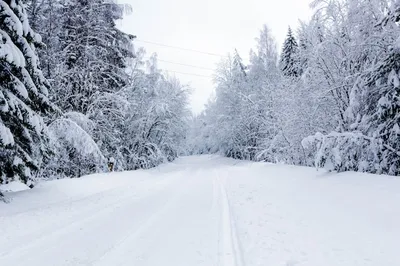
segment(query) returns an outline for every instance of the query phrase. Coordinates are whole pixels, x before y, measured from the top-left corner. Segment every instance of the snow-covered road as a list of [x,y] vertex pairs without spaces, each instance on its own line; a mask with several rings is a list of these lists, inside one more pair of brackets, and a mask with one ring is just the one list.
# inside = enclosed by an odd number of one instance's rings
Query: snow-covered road
[[339,174],[330,174],[308,168],[236,161],[215,156],[194,156],[184,158],[152,170],[95,175],[73,180],[62,180],[43,183],[33,190],[20,192],[9,195],[14,198],[11,204],[0,204],[0,266],[30,265],[79,265],[114,266],[118,265],[151,266],[257,266],[277,265],[290,266],[337,266],[373,265],[400,266],[400,178],[353,173]]

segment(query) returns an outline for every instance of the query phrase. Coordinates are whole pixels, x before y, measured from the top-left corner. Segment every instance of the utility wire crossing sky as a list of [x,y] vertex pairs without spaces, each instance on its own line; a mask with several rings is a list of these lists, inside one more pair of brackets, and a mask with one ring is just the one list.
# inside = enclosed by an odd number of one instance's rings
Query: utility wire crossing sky
[[124,31],[136,35],[135,45],[145,48],[149,57],[153,52],[158,54],[159,68],[179,78],[183,84],[188,84],[193,90],[191,101],[191,106],[194,113],[201,112],[214,90],[213,77],[216,66],[221,59],[236,49],[245,61],[249,56],[250,49],[254,49],[259,32],[264,24],[268,25],[276,39],[279,46],[283,43],[289,26],[296,30],[300,20],[307,20],[311,13],[309,8],[310,0],[249,0],[245,2],[237,0],[172,0],[168,1],[162,0],[118,0],[122,3],[132,5],[133,13],[125,17],[120,26]]

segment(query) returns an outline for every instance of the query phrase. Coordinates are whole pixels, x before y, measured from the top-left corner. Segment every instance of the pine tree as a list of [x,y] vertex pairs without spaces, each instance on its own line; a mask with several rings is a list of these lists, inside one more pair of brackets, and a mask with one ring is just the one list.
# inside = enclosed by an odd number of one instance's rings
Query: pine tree
[[63,4],[62,14],[59,14],[65,19],[62,23],[62,35],[60,39],[62,51],[65,61],[58,66],[59,70],[59,74],[60,86],[55,86],[60,88],[56,96],[63,110],[68,111],[75,111],[87,114],[88,110],[98,94],[115,92],[124,87],[127,81],[127,75],[125,71],[126,64],[125,63],[126,58],[133,57],[131,41],[134,37],[117,30],[115,20],[122,18],[122,7],[118,6],[114,1],[100,0],[72,0]]
[[298,57],[298,45],[290,27],[289,27],[287,36],[284,43],[280,60],[280,68],[284,75],[286,76],[297,77],[300,75]]
[[63,20],[58,18],[64,15],[62,12],[63,4],[64,0],[25,0],[30,23],[31,26],[34,31],[41,35],[44,46],[37,47],[37,51],[40,59],[42,69],[45,77],[50,81],[54,80],[57,73],[57,65],[63,61],[61,50],[60,41],[62,25]]
[[21,0],[0,0],[0,7],[0,182],[7,182],[15,179],[19,179],[31,186],[35,173],[38,169],[43,157],[48,155],[46,128],[43,121],[43,116],[50,111],[52,107],[48,100],[48,84],[39,67],[39,62],[34,46],[40,43],[40,37],[31,29],[25,9]]
[[[397,34],[397,41],[392,45],[388,54],[384,60],[378,64],[377,68],[368,76],[367,83],[367,99],[365,107],[367,115],[366,123],[370,125],[364,126],[368,129],[369,135],[376,141],[369,144],[374,148],[379,150],[376,150],[379,166],[376,166],[379,173],[387,173],[391,175],[400,175],[400,42],[400,34]],[[396,23],[400,20],[400,2],[384,21],[383,26],[390,23],[392,27],[397,27]]]

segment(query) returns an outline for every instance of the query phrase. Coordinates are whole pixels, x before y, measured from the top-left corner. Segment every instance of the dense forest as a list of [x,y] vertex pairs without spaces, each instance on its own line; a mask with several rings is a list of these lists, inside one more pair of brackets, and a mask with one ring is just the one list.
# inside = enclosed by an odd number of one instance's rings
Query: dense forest
[[188,90],[175,79],[163,75],[157,66],[157,56],[151,56],[149,60],[144,60],[145,53],[143,49],[134,50],[133,41],[135,37],[119,30],[116,26],[116,21],[122,18],[124,14],[131,11],[130,7],[105,0],[33,0],[29,1],[13,0],[0,0],[0,184],[18,179],[31,186],[39,179],[77,177],[87,174],[107,170],[107,161],[113,157],[116,170],[127,170],[152,167],[177,157],[184,141],[189,113],[187,104]]
[[302,22],[297,30],[289,29],[281,53],[268,27],[263,27],[257,40],[257,48],[250,52],[250,62],[246,65],[237,51],[222,59],[215,74],[216,91],[203,113],[195,117],[191,116],[188,101],[189,89],[175,78],[164,75],[157,65],[157,55],[145,59],[145,50],[134,46],[134,36],[117,29],[116,22],[132,11],[129,6],[106,0],[0,0],[0,185],[17,179],[33,187],[37,180],[80,176],[107,170],[107,162],[112,158],[117,171],[150,168],[172,160],[183,154],[220,153],[231,158],[322,167],[337,171],[361,171],[381,174],[400,175],[400,32],[400,4],[394,0],[315,0],[312,5],[314,13],[310,21]]
[[237,51],[222,61],[215,75],[216,92],[203,114],[196,118],[190,132],[190,149],[192,153],[209,153],[219,152],[232,158],[322,167],[336,171],[359,171],[382,174],[400,175],[400,30],[398,24],[400,20],[400,2],[389,0],[317,0],[312,3],[314,13],[310,21],[302,23],[295,32],[289,28],[281,53],[277,49],[277,45],[267,25],[261,30],[256,50],[250,52],[250,63],[245,65]]

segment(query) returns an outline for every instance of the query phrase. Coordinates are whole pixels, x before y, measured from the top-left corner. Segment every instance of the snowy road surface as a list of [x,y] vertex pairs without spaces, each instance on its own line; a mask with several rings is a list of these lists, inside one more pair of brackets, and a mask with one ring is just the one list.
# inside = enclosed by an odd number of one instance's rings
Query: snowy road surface
[[400,178],[353,173],[331,174],[308,168],[236,161],[215,156],[198,156],[182,158],[173,163],[146,171],[93,175],[79,179],[44,182],[33,190],[14,193],[9,195],[13,200],[11,204],[0,203],[0,266],[28,265],[33,266],[85,265],[106,266],[128,265],[133,266],[194,266],[198,265],[217,266],[306,266],[352,266],[361,265],[400,266]]

